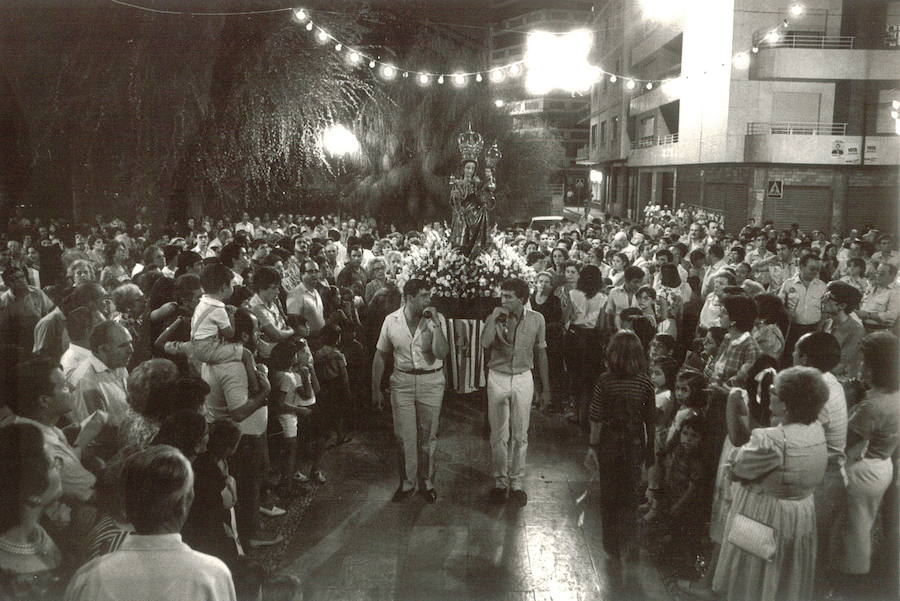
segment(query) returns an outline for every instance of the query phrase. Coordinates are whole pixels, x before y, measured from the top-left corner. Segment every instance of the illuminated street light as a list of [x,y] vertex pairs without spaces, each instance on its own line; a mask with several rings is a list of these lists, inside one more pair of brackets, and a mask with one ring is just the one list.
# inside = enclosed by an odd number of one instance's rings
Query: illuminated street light
[[424,73],[420,74],[419,75],[417,79],[419,84],[424,86],[429,84],[431,79],[429,75]]
[[495,107],[500,108],[502,108],[505,104],[504,100],[500,99],[496,99],[494,102]]
[[357,152],[360,147],[359,143],[355,135],[344,126],[339,124],[335,124],[327,128],[323,135],[323,146],[328,153],[334,156],[341,156],[351,154]]
[[611,74],[609,81],[612,83],[616,83],[618,79],[616,75],[614,73],[612,76]]
[[768,33],[764,38],[766,42],[772,45],[776,44],[781,40],[781,36],[778,31],[773,30]]
[[458,87],[462,87],[466,85],[466,77],[460,73],[458,73],[453,75],[453,83]]
[[294,17],[297,21],[301,23],[305,22],[308,18],[308,14],[306,10],[302,8],[298,8],[294,10]]
[[396,75],[396,68],[390,65],[386,65],[381,69],[381,73],[384,78],[388,80],[392,80]]
[[795,4],[790,7],[789,11],[792,16],[796,18],[802,15],[805,11],[805,7],[799,4]]
[[491,72],[490,77],[491,81],[497,83],[501,82],[504,78],[503,74],[501,70],[498,69]]
[[576,30],[561,34],[537,31],[528,34],[525,58],[527,69],[526,87],[531,94],[545,94],[551,90],[558,89],[570,92],[584,92],[598,79],[599,69],[587,63],[593,40],[592,33],[587,30]]
[[632,90],[635,88],[636,84],[634,80],[630,79],[626,82],[626,87],[628,90]]
[[317,33],[317,39],[322,43],[328,41],[329,37],[328,33],[324,30],[320,29]]
[[357,64],[359,63],[361,59],[361,55],[358,53],[354,51],[349,54],[349,59],[352,64]]

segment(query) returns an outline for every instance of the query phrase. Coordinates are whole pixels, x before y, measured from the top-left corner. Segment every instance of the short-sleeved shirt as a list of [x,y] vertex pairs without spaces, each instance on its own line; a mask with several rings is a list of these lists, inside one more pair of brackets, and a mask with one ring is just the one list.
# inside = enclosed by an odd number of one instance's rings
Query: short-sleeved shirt
[[[414,333],[410,332],[406,320],[403,306],[387,315],[382,325],[376,348],[385,353],[393,353],[395,368],[402,371],[425,370],[439,369],[443,367],[443,361],[433,356],[431,352],[431,343],[435,326],[430,319],[421,319]],[[439,315],[442,328],[446,328],[446,322],[443,316]]]
[[869,443],[865,457],[879,459],[890,458],[896,449],[900,438],[898,431],[900,424],[900,411],[898,411],[898,393],[886,394],[877,394],[869,391],[865,399],[855,406],[849,417],[848,431]]
[[219,336],[219,333],[230,326],[230,321],[224,303],[220,300],[213,298],[203,294],[192,316],[191,329],[191,338],[194,340],[199,340],[211,338]]
[[587,298],[586,294],[580,290],[569,290],[569,294],[574,311],[574,315],[572,321],[573,326],[588,328],[594,328],[596,327],[607,301],[607,297],[602,293],[598,292],[591,298]]
[[9,290],[0,295],[0,336],[5,336],[7,342],[12,341],[27,350],[31,350],[33,346],[33,334],[35,327],[40,320],[54,309],[54,304],[42,290],[29,285],[25,294],[18,298]]
[[[546,328],[543,315],[524,306],[520,322],[511,313],[507,318],[507,326],[512,339],[511,343],[504,343],[499,337],[495,337],[492,344],[488,344],[483,333],[482,338],[483,347],[492,349],[488,364],[489,369],[505,374],[516,375],[533,369],[535,351],[546,348]],[[490,315],[486,321],[485,330],[489,327],[497,328],[494,316]]]
[[791,321],[799,325],[815,325],[821,320],[821,302],[826,290],[826,284],[817,278],[806,284],[798,275],[785,280],[779,292],[779,296],[783,301],[790,315]]
[[629,294],[622,286],[617,286],[610,291],[606,307],[606,313],[617,316],[625,309],[638,306],[637,292]]
[[[265,333],[264,329],[266,325],[270,325],[280,330],[287,330],[286,318],[280,304],[280,301],[276,298],[272,303],[266,304],[256,293],[250,300],[248,304],[250,311],[257,317],[261,338],[265,341],[271,344],[277,343],[277,340],[270,340]],[[265,349],[266,345],[261,345],[259,349],[259,356],[263,358],[268,358],[268,353],[271,352],[271,348]]]
[[307,320],[311,333],[317,333],[325,325],[323,301],[318,291],[314,289],[312,290],[307,289],[305,285],[301,283],[288,292],[286,304],[288,315],[301,315]]
[[830,468],[839,467],[844,464],[848,418],[846,398],[843,387],[831,372],[827,372],[822,374],[829,393],[828,399],[820,411],[818,418],[824,429],[828,454],[828,462]]
[[[210,387],[210,391],[206,398],[207,420],[211,422],[217,419],[228,419],[231,411],[239,409],[249,402],[249,388],[246,368],[242,362],[235,361],[218,364],[203,363],[201,369],[201,375]],[[237,424],[242,434],[253,436],[265,435],[266,431],[268,416],[267,406],[263,406],[242,421]]]

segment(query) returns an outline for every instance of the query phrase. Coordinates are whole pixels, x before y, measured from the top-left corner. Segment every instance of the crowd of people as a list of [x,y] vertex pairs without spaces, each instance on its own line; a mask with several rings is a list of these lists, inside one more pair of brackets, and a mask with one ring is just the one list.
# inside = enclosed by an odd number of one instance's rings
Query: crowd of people
[[[147,590],[146,599],[205,599],[288,598],[297,581],[266,579],[252,552],[283,540],[268,527],[303,488],[327,483],[322,456],[360,431],[383,423],[380,412],[388,398],[401,467],[395,503],[418,493],[431,504],[439,494],[434,461],[452,328],[433,304],[427,281],[396,282],[406,250],[449,234],[438,221],[405,233],[367,217],[244,214],[236,219],[191,218],[161,229],[115,219],[76,226],[15,216],[0,243],[0,336],[4,398],[0,399],[0,506],[0,598],[118,599],[125,590]],[[704,578],[680,583],[694,597],[738,600],[811,599],[826,593],[855,599],[873,565],[897,565],[898,337],[900,256],[891,237],[873,228],[830,234],[751,222],[730,232],[714,213],[649,207],[638,224],[607,216],[585,223],[497,232],[534,269],[534,281],[508,280],[499,289],[500,304],[482,324],[493,482],[485,488],[490,502],[524,505],[529,414],[535,409],[573,422],[571,445],[583,445],[599,480],[603,546],[611,558],[634,559],[637,527],[669,552],[691,558],[711,548]]]

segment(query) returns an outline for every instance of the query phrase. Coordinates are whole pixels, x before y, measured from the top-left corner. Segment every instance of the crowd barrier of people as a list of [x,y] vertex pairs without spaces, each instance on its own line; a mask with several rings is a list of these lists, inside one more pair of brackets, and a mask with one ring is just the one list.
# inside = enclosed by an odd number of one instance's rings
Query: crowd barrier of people
[[[446,224],[433,223],[405,233],[374,219],[243,214],[237,219],[192,218],[160,230],[116,219],[78,226],[14,217],[0,246],[0,343],[2,347],[0,426],[0,598],[111,600],[138,589],[146,599],[288,598],[299,582],[269,578],[253,559],[254,550],[283,542],[272,526],[303,488],[327,483],[322,457],[366,428],[385,427],[389,409],[402,466],[394,503],[417,493],[430,504],[441,494],[434,464],[450,332],[424,280],[396,282],[406,251],[448,234]],[[693,597],[730,600],[856,598],[875,574],[897,587],[898,337],[900,256],[891,237],[876,230],[808,233],[750,222],[738,231],[726,231],[720,217],[695,208],[671,210],[653,206],[637,224],[610,217],[537,229],[508,229],[503,236],[534,268],[534,281],[508,280],[500,287],[500,305],[486,318],[482,334],[492,471],[484,496],[492,503],[526,505],[528,419],[534,410],[572,423],[571,435],[599,480],[603,547],[612,560],[633,561],[639,542],[692,565],[699,554],[709,558],[702,578],[679,583]]]

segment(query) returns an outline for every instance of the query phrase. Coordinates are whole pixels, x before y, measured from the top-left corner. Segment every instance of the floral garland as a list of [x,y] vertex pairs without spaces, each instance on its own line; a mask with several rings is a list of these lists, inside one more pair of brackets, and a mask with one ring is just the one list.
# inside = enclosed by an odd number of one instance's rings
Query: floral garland
[[411,248],[403,257],[397,277],[398,285],[402,288],[405,282],[413,278],[423,279],[432,286],[432,294],[439,297],[470,299],[482,297],[500,297],[500,283],[511,278],[521,278],[530,284],[534,283],[535,273],[513,246],[506,243],[501,235],[494,239],[492,247],[473,257],[466,256],[450,246],[449,241],[441,236],[428,239],[424,245]]

